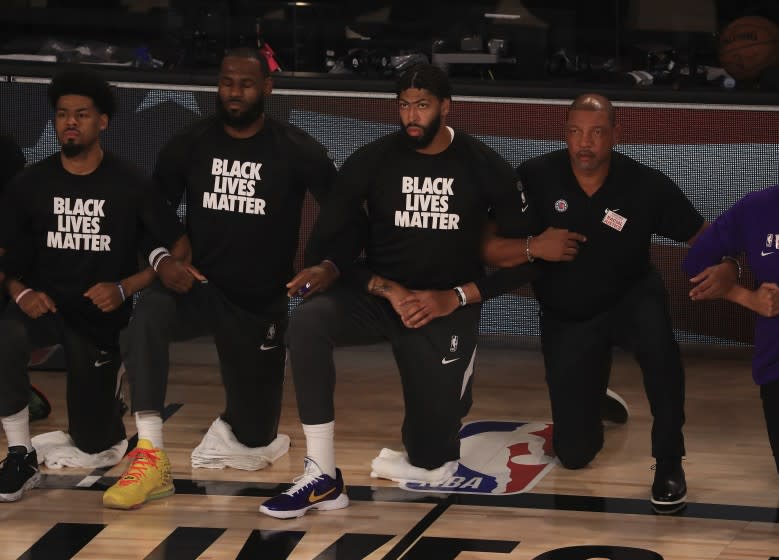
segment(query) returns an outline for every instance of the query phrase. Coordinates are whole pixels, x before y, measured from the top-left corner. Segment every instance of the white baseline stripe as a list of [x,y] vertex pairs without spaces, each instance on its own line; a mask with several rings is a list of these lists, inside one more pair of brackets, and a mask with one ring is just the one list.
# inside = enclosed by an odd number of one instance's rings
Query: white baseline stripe
[[94,485],[98,481],[103,477],[96,475],[88,475],[76,484],[76,487],[90,487]]
[[[613,104],[618,107],[650,108],[655,109],[721,110],[779,112],[779,105],[744,105],[684,103],[650,102],[617,102]],[[324,97],[391,99],[396,97],[394,93],[376,92],[287,89],[282,88],[272,91],[277,95]],[[520,98],[512,97],[473,96],[453,96],[453,100],[467,103],[528,104],[553,105],[569,105],[573,99]],[[217,87],[213,86],[129,82],[109,82],[117,87],[135,89],[211,92],[217,92]],[[22,83],[49,83],[51,79],[45,78],[18,76],[12,76],[11,81]]]

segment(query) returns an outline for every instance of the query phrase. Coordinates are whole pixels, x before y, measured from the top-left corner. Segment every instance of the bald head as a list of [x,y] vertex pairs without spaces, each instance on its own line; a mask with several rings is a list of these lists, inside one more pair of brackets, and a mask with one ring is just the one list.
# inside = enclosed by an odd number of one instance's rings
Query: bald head
[[566,142],[573,169],[579,179],[586,176],[596,181],[603,179],[608,172],[613,147],[618,143],[621,132],[620,125],[616,123],[614,109],[610,101],[602,95],[590,93],[578,96],[569,107],[566,124]]
[[616,122],[616,117],[615,110],[609,99],[602,95],[593,93],[586,93],[579,96],[573,101],[569,107],[567,117],[570,118],[570,112],[579,110],[586,111],[606,111],[609,123],[614,126]]

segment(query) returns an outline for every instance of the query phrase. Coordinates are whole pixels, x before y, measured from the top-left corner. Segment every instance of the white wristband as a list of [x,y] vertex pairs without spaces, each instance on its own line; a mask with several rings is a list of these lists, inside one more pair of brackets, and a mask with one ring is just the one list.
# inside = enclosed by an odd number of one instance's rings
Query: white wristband
[[167,253],[164,253],[159,256],[158,257],[153,266],[154,271],[157,272],[159,266],[164,259],[167,258],[171,257],[170,253],[165,252]]
[[158,247],[151,252],[148,260],[151,267],[156,269],[155,265],[157,260],[161,256],[166,254],[170,254],[166,247]]
[[15,301],[16,304],[18,305],[21,299],[28,293],[32,291],[32,289],[30,288],[26,288],[16,296]]
[[467,305],[467,299],[464,290],[459,286],[457,286],[452,289],[456,292],[458,298],[459,306],[463,307]]

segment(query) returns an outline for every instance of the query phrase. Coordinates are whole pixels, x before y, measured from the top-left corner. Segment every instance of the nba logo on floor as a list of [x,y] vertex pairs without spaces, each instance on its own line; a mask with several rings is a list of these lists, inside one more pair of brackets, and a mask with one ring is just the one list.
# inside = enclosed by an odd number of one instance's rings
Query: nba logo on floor
[[539,422],[495,421],[475,421],[464,425],[460,431],[461,443],[461,460],[453,476],[443,483],[438,485],[415,483],[405,483],[400,486],[408,490],[428,492],[491,494],[515,494],[529,491],[553,468],[556,462],[552,446],[552,425]]

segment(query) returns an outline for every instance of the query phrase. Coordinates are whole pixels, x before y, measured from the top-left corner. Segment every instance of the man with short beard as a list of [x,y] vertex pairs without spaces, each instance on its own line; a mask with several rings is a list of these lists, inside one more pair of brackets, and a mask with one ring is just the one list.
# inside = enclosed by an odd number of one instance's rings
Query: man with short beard
[[[122,351],[130,385],[139,441],[136,453],[125,474],[104,494],[103,505],[126,510],[173,492],[170,469],[164,449],[161,412],[164,406],[169,369],[169,343],[211,335],[217,348],[226,401],[225,408],[191,456],[193,466],[229,466],[251,470],[263,468],[288,451],[289,437],[278,433],[286,352],[283,340],[286,329],[288,301],[285,284],[292,276],[302,207],[307,189],[320,202],[329,191],[336,171],[324,148],[302,130],[264,114],[264,99],[273,90],[266,57],[254,49],[242,48],[229,51],[222,61],[218,81],[217,115],[200,121],[174,137],[160,152],[154,174],[158,186],[174,209],[186,194],[186,229],[193,245],[191,266],[174,260],[162,247],[150,251],[149,262],[158,271],[161,281],[143,293],[122,343]],[[190,290],[179,290],[181,278],[197,279]]]
[[[495,152],[472,136],[445,126],[451,103],[451,86],[445,73],[433,65],[419,65],[408,70],[397,83],[397,97],[401,129],[357,150],[341,167],[334,193],[322,210],[307,247],[306,263],[334,262],[343,275],[343,283],[303,303],[293,315],[287,337],[299,411],[307,446],[304,473],[289,490],[264,502],[259,511],[279,519],[303,516],[309,509],[330,510],[346,507],[349,502],[334,454],[334,347],[389,340],[399,368],[405,403],[403,439],[406,453],[382,453],[372,466],[378,476],[437,483],[452,475],[460,455],[459,429],[471,405],[471,383],[482,299],[499,293],[495,276],[485,277],[481,254],[482,237],[491,210],[498,230],[507,236],[521,226],[523,205],[512,168]],[[338,273],[324,263],[302,270],[288,285],[290,296],[301,290],[307,297],[328,287]],[[574,258],[578,234],[557,230],[540,235],[543,255],[551,260]],[[518,287],[526,279],[524,266],[502,289]],[[367,256],[364,266],[352,264],[362,248]]]
[[[0,317],[0,415],[8,443],[8,455],[0,468],[0,501],[15,501],[39,483],[38,458],[30,437],[28,402],[31,394],[27,366],[33,349],[62,343],[66,355],[68,419],[72,466],[89,466],[111,448],[117,449],[112,455],[117,463],[127,445],[120,401],[116,395],[120,331],[129,320],[131,295],[152,281],[153,271],[138,271],[139,236],[150,235],[183,259],[189,250],[181,223],[140,171],[102,148],[98,135],[108,127],[115,103],[109,85],[97,74],[88,70],[71,70],[55,75],[47,92],[54,111],[54,126],[63,150],[27,168],[11,182],[0,208],[0,246],[7,248],[5,286],[11,301]],[[25,248],[20,249],[19,240],[24,240]]]

